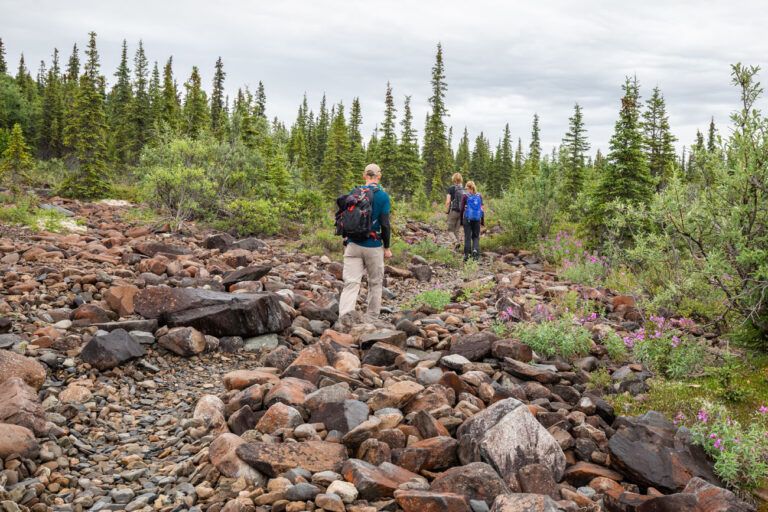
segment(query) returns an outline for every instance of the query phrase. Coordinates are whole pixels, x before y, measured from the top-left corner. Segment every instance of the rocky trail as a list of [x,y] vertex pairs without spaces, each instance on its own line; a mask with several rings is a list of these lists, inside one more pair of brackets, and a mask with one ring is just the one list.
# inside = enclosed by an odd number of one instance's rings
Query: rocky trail
[[[709,459],[670,421],[653,412],[637,418],[619,417],[600,392],[587,387],[591,372],[606,367],[615,391],[643,392],[650,373],[639,364],[618,365],[609,360],[600,339],[608,330],[626,334],[642,320],[632,298],[560,282],[529,253],[487,255],[472,276],[414,257],[405,268],[387,267],[386,315],[373,323],[360,316],[337,320],[341,265],[325,256],[310,256],[291,250],[285,241],[242,240],[193,228],[183,235],[126,221],[129,205],[52,201],[82,221],[72,233],[36,233],[0,225],[0,510],[255,511],[406,512],[629,511],[748,511],[754,508],[720,486]],[[514,321],[534,321],[548,316],[559,297],[571,291],[604,305],[607,315],[586,324],[595,338],[589,357],[545,360],[517,339],[500,339],[490,328],[502,310]],[[442,311],[407,308],[416,293],[437,288],[451,291],[453,301]],[[413,221],[406,226],[407,238],[449,244],[442,232]]]

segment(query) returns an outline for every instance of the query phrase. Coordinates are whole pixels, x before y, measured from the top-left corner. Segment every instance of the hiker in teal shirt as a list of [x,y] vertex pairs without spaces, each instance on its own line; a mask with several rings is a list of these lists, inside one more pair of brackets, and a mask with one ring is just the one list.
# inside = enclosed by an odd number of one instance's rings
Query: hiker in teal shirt
[[343,274],[344,286],[339,303],[339,316],[342,317],[355,309],[363,274],[367,272],[368,280],[367,314],[371,316],[378,316],[380,312],[384,272],[384,258],[391,258],[390,241],[391,235],[390,218],[391,204],[389,195],[380,187],[381,170],[377,164],[369,164],[364,170],[365,187],[373,190],[373,201],[371,209],[371,226],[372,236],[362,240],[351,240],[345,241],[344,263]]

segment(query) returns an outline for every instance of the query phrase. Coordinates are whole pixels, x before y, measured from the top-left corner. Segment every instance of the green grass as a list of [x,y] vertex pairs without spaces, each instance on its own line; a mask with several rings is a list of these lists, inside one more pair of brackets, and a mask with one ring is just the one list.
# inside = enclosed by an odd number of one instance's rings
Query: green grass
[[420,293],[407,302],[406,307],[410,309],[416,309],[423,305],[428,306],[438,311],[442,311],[451,301],[451,292],[444,290],[428,290]]
[[617,414],[638,415],[652,410],[659,411],[669,418],[674,418],[680,411],[690,418],[695,416],[704,401],[721,403],[727,408],[732,417],[742,422],[748,422],[756,409],[768,402],[768,356],[750,357],[747,361],[727,364],[720,370],[710,368],[705,376],[687,381],[680,381],[657,378],[649,380],[650,391],[641,397],[632,397],[628,394],[616,395],[606,395],[615,407]]
[[16,225],[25,226],[34,231],[60,232],[62,228],[62,222],[65,217],[61,214],[53,210],[44,210],[37,207],[37,198],[29,196],[18,196],[12,204],[9,199],[4,200],[5,206],[0,207],[0,222]]
[[561,318],[556,320],[538,323],[524,323],[515,325],[515,334],[521,341],[529,346],[538,354],[547,357],[558,355],[567,358],[587,354],[591,346],[591,333],[582,326],[573,324],[570,318]]

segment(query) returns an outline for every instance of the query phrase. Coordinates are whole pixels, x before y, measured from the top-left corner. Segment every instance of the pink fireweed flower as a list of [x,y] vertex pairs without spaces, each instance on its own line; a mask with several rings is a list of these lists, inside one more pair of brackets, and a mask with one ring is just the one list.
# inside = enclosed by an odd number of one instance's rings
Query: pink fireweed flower
[[762,415],[768,414],[768,406],[764,405],[761,405],[758,410],[758,413]]
[[724,449],[723,445],[722,440],[723,439],[719,438],[717,439],[716,439],[713,446],[717,449],[721,451]]
[[703,408],[698,412],[697,417],[697,418],[700,422],[704,423],[707,423],[709,418],[707,411],[706,412]]
[[711,433],[709,437],[710,439],[714,439],[717,438],[717,434],[715,433]]
[[678,347],[680,345],[681,341],[679,337],[677,336],[673,336],[671,340],[671,346],[674,348]]
[[687,419],[685,415],[681,412],[678,412],[678,413],[673,420],[673,424],[677,425],[683,422]]

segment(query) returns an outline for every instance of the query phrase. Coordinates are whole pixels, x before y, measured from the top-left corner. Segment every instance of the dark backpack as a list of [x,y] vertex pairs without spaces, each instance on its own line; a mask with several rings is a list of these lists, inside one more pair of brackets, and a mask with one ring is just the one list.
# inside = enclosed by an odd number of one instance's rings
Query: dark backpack
[[462,185],[455,185],[453,194],[451,202],[451,211],[461,211],[461,202],[464,195],[465,191]]
[[482,208],[482,199],[480,194],[469,194],[466,200],[465,211],[465,218],[470,221],[480,221],[483,215]]
[[335,218],[336,234],[351,240],[361,241],[376,236],[372,229],[372,214],[374,190],[366,187],[356,187],[350,194],[340,196],[337,200],[338,211]]

